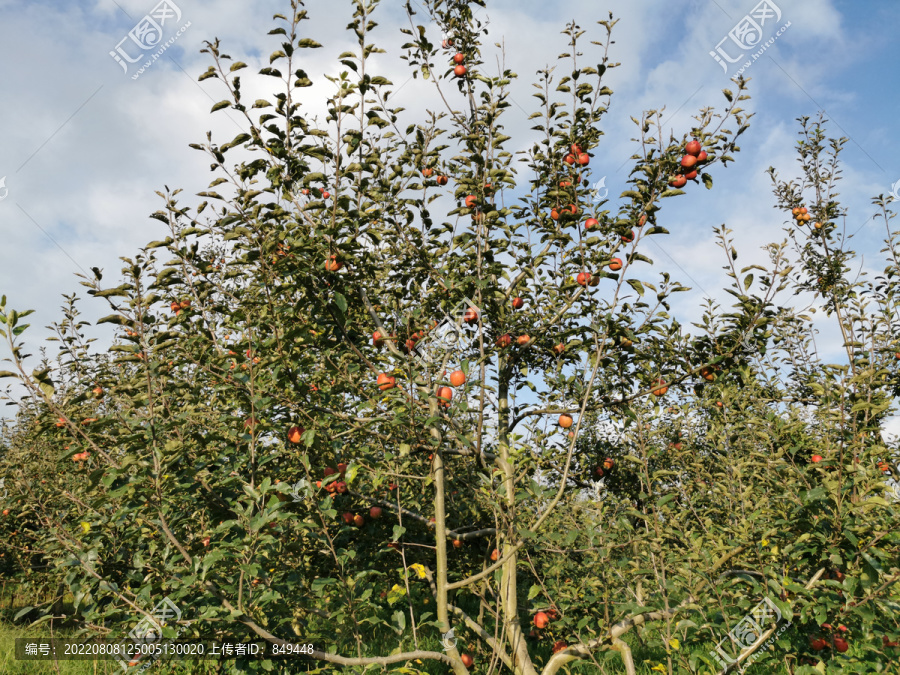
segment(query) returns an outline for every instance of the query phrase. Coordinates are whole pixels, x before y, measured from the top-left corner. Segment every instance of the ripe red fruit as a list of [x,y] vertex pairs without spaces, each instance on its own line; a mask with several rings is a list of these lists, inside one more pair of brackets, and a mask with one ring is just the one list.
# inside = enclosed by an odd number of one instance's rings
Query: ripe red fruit
[[704,150],[702,150],[697,156],[698,162],[701,163],[706,162],[708,158],[708,153]]
[[503,347],[507,347],[511,345],[512,339],[511,335],[507,334],[499,337],[497,341],[498,346]]
[[576,157],[575,155],[570,153],[570,154],[565,155],[564,160],[567,164],[572,165],[574,165],[576,161]]
[[424,169],[423,168],[422,173],[425,178],[431,177],[433,174],[433,169],[430,167],[428,167]]
[[443,39],[442,42],[442,48],[444,49],[448,49],[452,44],[452,40],[448,38],[449,39]]
[[697,158],[692,155],[685,155],[681,161],[681,166],[689,169],[694,167],[697,163]]
[[617,258],[613,258],[609,264],[609,268],[614,271],[617,271],[621,269],[623,265],[621,259]]
[[462,547],[463,543],[462,541],[458,539],[453,539],[452,544],[454,548],[458,548]]
[[559,214],[558,210],[554,208],[554,209],[551,210],[551,218],[555,221],[559,219]]
[[462,78],[461,77],[465,76],[465,75],[467,71],[466,67],[462,65],[457,65],[454,69],[454,74],[458,77]]
[[437,397],[440,399],[445,399],[439,403],[444,406],[449,406],[450,402],[452,398],[452,388],[444,386],[438,388],[437,393]]
[[541,611],[535,614],[533,621],[534,625],[539,629],[545,629],[549,624],[549,618],[546,613]]
[[693,180],[697,178],[698,172],[697,170],[694,170],[684,175],[686,180]]
[[615,462],[612,458],[606,458],[603,463],[603,467],[607,470],[611,470],[614,466]]
[[583,273],[579,273],[576,280],[579,285],[583,286],[587,286],[591,281],[591,273],[581,272]]
[[304,188],[300,191],[304,195],[309,195],[309,191],[310,192],[308,188]]
[[325,267],[327,271],[335,272],[341,269],[342,265],[337,259],[337,255],[331,255],[327,261],[326,259]]
[[640,218],[638,223],[638,227],[642,227],[646,224],[647,220],[647,214],[642,214]]
[[676,188],[681,188],[686,184],[687,180],[684,175],[679,174],[674,177],[669,181],[669,185]]
[[337,468],[338,472],[343,476],[345,473],[347,468],[347,464],[345,463],[338,463]]
[[369,514],[372,519],[379,519],[382,514],[382,508],[374,506],[370,508]]
[[338,473],[337,470],[331,467],[326,467],[323,472],[325,477]]
[[289,429],[288,435],[288,439],[290,443],[298,444],[301,442],[301,438],[304,431],[303,427],[294,426]]
[[465,199],[465,208],[474,208],[477,202],[477,198],[473,195],[468,195]]
[[572,144],[570,147],[570,151],[573,155],[578,156],[582,154],[583,154],[583,150],[581,146],[577,144]]
[[530,336],[526,335],[522,335],[517,338],[517,344],[521,346],[523,346],[527,345],[530,341],[531,340]]
[[565,429],[570,428],[573,424],[574,420],[570,415],[566,414],[561,414],[558,420],[559,426]]
[[384,335],[379,331],[375,331],[372,336],[372,341],[374,346],[379,347],[383,346],[384,340]]
[[348,489],[346,483],[343,481],[338,481],[334,483],[333,482],[334,488],[337,492],[341,494],[345,494]]
[[460,53],[456,53],[453,57],[453,62],[457,64],[461,64],[464,62],[465,58],[464,54]]
[[589,218],[585,221],[584,226],[585,230],[589,231],[599,226],[599,221],[594,218]]
[[326,199],[330,197],[330,193],[327,191],[323,191],[322,194],[323,199]]
[[629,230],[628,232],[623,235],[621,235],[621,239],[623,243],[630,243],[635,240],[634,239],[634,235],[635,236],[633,231]]
[[346,512],[342,514],[342,519],[343,519],[345,523],[349,525],[353,523],[354,517],[353,513]]
[[436,182],[440,185],[442,186],[446,185],[448,181],[448,177],[444,175],[441,175],[436,178]]
[[567,648],[568,644],[564,641],[560,640],[555,642],[553,646],[552,651],[554,654]]
[[666,394],[668,389],[665,382],[661,377],[657,381],[656,385],[651,391],[652,394],[658,397],[660,397]]
[[698,140],[694,139],[686,144],[685,149],[686,154],[695,157],[699,155],[702,150],[702,145]]
[[477,323],[479,318],[478,311],[471,307],[466,310],[464,314],[463,319],[466,323],[471,324]]
[[822,461],[823,457],[817,454],[811,457],[811,461],[814,463],[818,463]]
[[572,185],[571,181],[565,180],[561,181],[560,180],[559,186],[563,188],[570,187]]
[[835,637],[833,641],[836,650],[841,653],[848,651],[849,647],[848,642],[844,639],[839,637]]
[[590,156],[586,153],[582,153],[577,156],[577,161],[579,165],[584,166],[588,165],[590,161]]
[[882,640],[884,647],[896,647],[900,646],[900,641],[891,641],[887,636],[883,636]]
[[491,561],[492,561],[496,562],[499,558],[499,553],[498,549],[494,549],[491,554],[490,557]]
[[512,305],[514,309],[520,309],[524,306],[524,302],[522,298],[520,297],[515,297],[512,301]]
[[460,370],[452,372],[449,379],[452,386],[457,387],[462,386],[466,382],[466,378],[465,374]]
[[385,373],[380,373],[377,378],[377,383],[381,391],[385,391],[395,387],[396,386],[396,382],[394,377],[389,376]]
[[472,656],[467,653],[463,653],[460,658],[462,662],[466,668],[470,668],[474,664],[474,660]]
[[552,349],[552,351],[558,355],[562,353],[565,349],[565,344],[563,343],[557,343]]
[[358,527],[362,527],[364,525],[365,521],[363,516],[358,514],[354,516],[353,520],[354,524]]
[[815,651],[820,651],[826,647],[827,645],[826,641],[820,638],[810,638],[810,647]]

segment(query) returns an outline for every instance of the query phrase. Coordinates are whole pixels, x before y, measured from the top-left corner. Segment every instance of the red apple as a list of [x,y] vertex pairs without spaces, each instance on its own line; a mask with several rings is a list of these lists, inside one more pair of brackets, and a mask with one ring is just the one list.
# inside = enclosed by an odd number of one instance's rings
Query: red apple
[[549,616],[544,612],[542,611],[535,614],[533,621],[534,625],[539,629],[545,629],[549,624]]
[[599,221],[594,218],[588,218],[584,224],[585,231],[589,231],[599,226]]
[[530,336],[526,335],[522,335],[517,338],[517,344],[521,346],[523,346],[527,345],[530,341],[531,340]]
[[384,336],[381,332],[376,330],[372,336],[372,342],[375,347],[381,347],[384,343]]
[[375,519],[379,519],[382,515],[382,509],[377,506],[371,507],[369,512],[370,518]]
[[560,640],[554,643],[552,650],[554,654],[567,648],[568,644],[564,641]]
[[301,437],[305,430],[301,427],[297,426],[292,426],[289,430],[288,435],[288,439],[290,443],[299,444],[301,441]]
[[452,388],[444,386],[437,389],[437,397],[444,400],[440,401],[440,405],[449,406],[452,398]]
[[590,156],[586,153],[582,153],[577,156],[577,161],[579,165],[584,166],[588,165],[590,161]]
[[423,177],[428,178],[432,176],[433,174],[433,168],[429,167],[424,168],[422,172]]
[[702,150],[702,145],[698,140],[694,139],[686,144],[685,149],[686,154],[696,157],[699,155]]
[[576,156],[573,154],[567,154],[564,158],[565,162],[570,165],[574,165],[576,161]]
[[635,236],[633,231],[629,230],[629,231],[621,236],[621,241],[624,243],[630,243],[634,240]]
[[443,186],[447,184],[448,182],[448,177],[445,175],[440,175],[436,177],[436,181],[439,185]]
[[325,477],[338,473],[337,470],[331,467],[326,467],[323,472]]
[[475,207],[477,203],[477,198],[473,195],[469,195],[464,199],[465,207],[470,209]]
[[577,281],[578,285],[587,286],[591,281],[591,274],[589,273],[583,272],[578,274],[576,281]]
[[508,347],[512,342],[512,338],[510,334],[506,334],[499,337],[497,341],[498,346],[503,347]]
[[561,414],[558,420],[559,426],[565,429],[570,428],[573,424],[574,420],[570,415],[566,414]]
[[478,312],[474,308],[470,307],[464,312],[463,320],[470,325],[478,322],[479,316]]
[[840,637],[835,637],[833,641],[836,650],[841,653],[845,653],[849,648],[848,642],[844,639]]
[[377,383],[381,391],[385,391],[395,387],[396,385],[396,381],[394,377],[389,376],[385,373],[380,373],[377,378]]
[[708,153],[704,150],[700,150],[702,151],[697,155],[698,162],[702,163],[708,160]]
[[494,549],[491,554],[490,557],[491,561],[492,561],[496,562],[499,558],[499,553],[498,549]]
[[354,519],[354,515],[352,513],[346,512],[342,514],[342,519],[343,519],[345,523],[349,525],[353,523]]
[[623,265],[621,259],[617,258],[613,258],[609,264],[609,268],[614,271],[617,271],[621,269]]
[[466,668],[471,668],[474,663],[473,657],[467,653],[463,653],[460,657],[463,664]]
[[818,463],[822,461],[823,457],[817,454],[811,457],[811,461],[814,463]]
[[462,370],[458,370],[451,373],[449,380],[452,386],[457,387],[462,386],[466,381],[466,377]]
[[461,64],[464,62],[465,58],[464,54],[460,53],[456,53],[453,57],[453,62],[457,64]]
[[565,352],[565,344],[563,343],[558,343],[551,349],[558,355],[560,355],[564,350]]
[[347,468],[347,464],[345,463],[338,463],[337,468],[338,472],[343,476],[345,473]]
[[820,638],[810,638],[810,647],[815,651],[820,651],[826,647],[827,645],[826,641]]
[[673,187],[678,188],[684,187],[687,181],[684,175],[679,174],[675,176],[669,181],[669,185]]
[[361,527],[364,525],[365,521],[363,516],[358,514],[353,517],[353,522],[356,527]]
[[327,271],[335,272],[341,269],[342,265],[337,259],[337,255],[331,255],[324,265]]
[[520,297],[516,297],[512,300],[512,304],[513,308],[517,310],[522,308],[524,305],[524,300]]
[[466,67],[463,65],[457,65],[454,69],[454,74],[458,77],[462,78],[461,77],[465,76],[465,75],[467,71]]

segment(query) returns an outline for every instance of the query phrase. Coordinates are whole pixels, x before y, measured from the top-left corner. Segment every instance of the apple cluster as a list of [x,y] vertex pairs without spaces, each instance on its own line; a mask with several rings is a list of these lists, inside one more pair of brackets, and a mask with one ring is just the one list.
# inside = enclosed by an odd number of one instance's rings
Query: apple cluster
[[687,173],[676,174],[669,182],[669,186],[681,189],[689,179],[696,181],[698,174],[698,167],[708,161],[708,156],[701,144],[696,138],[686,144],[685,149],[685,153],[680,162],[681,166]]

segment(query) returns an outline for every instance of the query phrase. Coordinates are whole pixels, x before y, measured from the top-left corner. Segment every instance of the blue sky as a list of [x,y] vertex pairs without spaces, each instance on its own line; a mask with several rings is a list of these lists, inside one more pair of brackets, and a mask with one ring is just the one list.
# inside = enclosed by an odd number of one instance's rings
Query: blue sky
[[[158,0],[0,1],[0,174],[7,191],[0,187],[0,290],[15,309],[35,308],[29,344],[34,348],[48,332],[43,327],[59,319],[62,293],[84,293],[74,274],[98,266],[112,286],[121,267],[120,256],[133,256],[143,244],[162,237],[161,224],[147,217],[161,205],[155,190],[182,188],[187,202],[212,179],[206,157],[186,146],[203,140],[208,129],[220,143],[238,133],[233,112],[209,114],[211,104],[225,97],[217,80],[196,81],[211,61],[199,52],[205,39],[222,38],[224,51],[249,64],[244,77],[245,98],[272,97],[267,78],[250,76],[276,47],[271,16],[290,7],[281,0],[174,0],[182,16],[164,25],[164,41],[190,23],[165,54],[135,80],[109,54]],[[900,181],[897,68],[900,58],[898,7],[894,2],[782,0],[774,4],[783,16],[762,25],[763,42],[789,21],[791,25],[744,74],[751,79],[747,109],[755,113],[735,164],[714,169],[714,190],[698,187],[687,197],[667,201],[662,223],[672,233],[643,250],[657,263],[645,279],[667,270],[695,291],[678,296],[672,312],[686,325],[700,316],[703,296],[715,297],[727,307],[725,259],[711,238],[712,228],[725,222],[733,231],[742,264],[765,261],[761,245],[785,238],[783,214],[776,212],[766,168],[774,164],[784,178],[795,172],[796,118],[826,112],[830,136],[848,136],[841,192],[862,269],[873,275],[882,270],[883,223],[872,222],[871,198]],[[505,41],[508,66],[519,75],[512,98],[529,113],[535,109],[530,93],[535,71],[553,62],[566,46],[560,31],[572,19],[600,41],[605,31],[594,23],[612,11],[619,20],[609,55],[623,66],[610,72],[608,84],[615,92],[603,128],[606,133],[590,165],[595,181],[604,176],[612,197],[626,188],[624,163],[635,150],[633,116],[666,106],[666,126],[679,136],[691,129],[691,116],[703,106],[723,106],[722,88],[733,87],[723,70],[709,54],[743,17],[759,7],[754,0],[693,0],[674,3],[655,0],[572,1],[499,0],[478,14],[490,23],[485,55],[495,54],[494,42]],[[339,72],[336,56],[352,46],[343,31],[352,10],[340,0],[310,0],[307,32],[325,48],[305,51],[305,69],[317,83],[304,91],[306,110],[320,110],[330,88],[318,74]],[[380,12],[379,42],[390,52],[378,61],[384,75],[395,83],[395,105],[406,106],[410,121],[441,107],[428,84],[414,79],[399,57],[406,20],[400,0],[386,0]],[[530,146],[527,114],[513,105],[505,122],[518,150]],[[840,358],[838,326],[822,319],[817,344],[825,358]],[[88,320],[107,314],[102,303],[90,301],[81,306]]]

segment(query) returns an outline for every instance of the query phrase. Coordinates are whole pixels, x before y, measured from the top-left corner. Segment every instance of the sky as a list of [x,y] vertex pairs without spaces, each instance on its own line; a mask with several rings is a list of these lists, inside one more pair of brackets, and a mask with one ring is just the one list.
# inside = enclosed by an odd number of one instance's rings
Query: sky
[[[617,20],[609,57],[620,64],[604,81],[615,92],[602,127],[605,134],[591,163],[592,179],[603,180],[613,200],[626,187],[628,157],[636,151],[634,118],[644,110],[665,108],[665,129],[680,137],[691,129],[693,115],[704,106],[724,107],[723,88],[735,89],[729,78],[765,42],[773,42],[743,74],[750,79],[748,110],[754,113],[735,163],[713,169],[714,190],[693,186],[689,196],[666,201],[661,223],[672,234],[651,239],[643,252],[656,261],[648,277],[667,271],[693,290],[675,297],[672,313],[685,325],[700,318],[704,298],[712,297],[728,308],[726,260],[711,234],[722,223],[732,229],[740,264],[766,263],[763,244],[784,239],[787,222],[775,207],[767,167],[775,165],[783,178],[796,174],[797,118],[825,112],[829,136],[846,136],[841,192],[859,268],[873,276],[883,269],[884,222],[874,220],[873,196],[900,191],[897,66],[900,61],[898,6],[890,2],[826,0],[688,0],[675,3],[656,0],[492,0],[477,15],[488,23],[485,69],[496,68],[497,42],[505,45],[506,65],[518,74],[505,124],[516,150],[529,148],[534,139],[528,116],[538,102],[530,96],[537,70],[553,64],[566,47],[565,24],[573,20],[598,41],[606,34],[596,23],[612,13]],[[287,0],[168,0],[166,5],[153,0],[0,0],[0,291],[13,309],[35,309],[26,341],[32,354],[50,332],[43,327],[61,319],[62,294],[86,295],[76,276],[98,266],[111,287],[119,275],[122,256],[134,256],[142,245],[165,236],[162,224],[148,217],[162,205],[155,191],[182,188],[185,203],[197,203],[212,177],[207,156],[187,146],[204,140],[208,130],[220,144],[243,130],[234,110],[210,114],[211,105],[227,96],[219,80],[196,81],[212,61],[200,52],[206,40],[221,39],[223,51],[251,66],[243,72],[245,99],[271,98],[272,79],[254,75],[278,46],[272,14],[290,12]],[[323,76],[339,74],[338,54],[354,47],[345,29],[353,9],[344,0],[309,0],[304,31],[325,47],[303,51],[304,67],[315,83],[302,94],[307,112],[322,111],[331,86]],[[395,85],[390,103],[407,108],[407,120],[424,120],[426,111],[443,107],[429,83],[414,78],[402,59],[400,28],[409,25],[401,0],[384,0],[377,14],[377,42],[388,51],[374,63]],[[142,49],[128,35],[147,15],[158,17],[163,41],[172,43],[145,71],[138,70],[157,48]],[[817,314],[817,346],[824,359],[841,359],[838,325]],[[743,49],[728,35],[748,17],[755,18],[762,38],[756,47]],[[80,305],[87,321],[108,313],[105,303],[90,301]],[[438,42],[441,34],[422,11],[415,17]],[[725,71],[711,52],[739,59]],[[91,334],[108,341],[110,331],[98,330]],[[584,58],[599,63],[599,48]],[[799,307],[813,300],[793,299]]]

